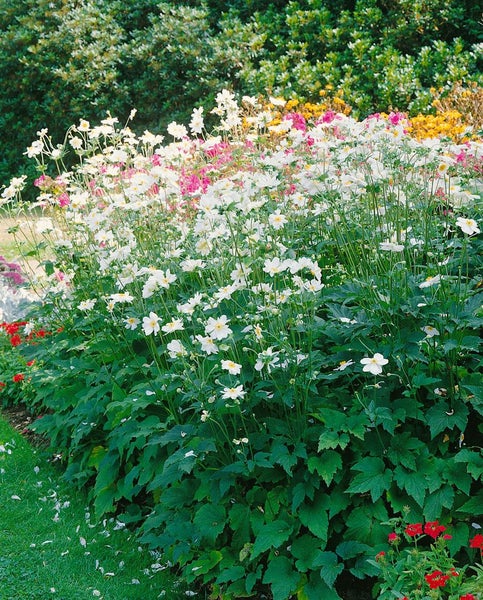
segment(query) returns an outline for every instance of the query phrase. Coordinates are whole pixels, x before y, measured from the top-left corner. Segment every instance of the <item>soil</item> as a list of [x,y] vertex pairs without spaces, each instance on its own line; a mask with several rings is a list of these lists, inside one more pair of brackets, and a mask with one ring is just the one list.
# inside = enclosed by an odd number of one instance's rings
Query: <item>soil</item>
[[0,413],[9,423],[17,431],[34,447],[40,447],[44,448],[48,446],[48,440],[44,437],[30,430],[28,426],[37,418],[29,414],[25,407],[18,405],[17,406],[5,408],[1,408]]

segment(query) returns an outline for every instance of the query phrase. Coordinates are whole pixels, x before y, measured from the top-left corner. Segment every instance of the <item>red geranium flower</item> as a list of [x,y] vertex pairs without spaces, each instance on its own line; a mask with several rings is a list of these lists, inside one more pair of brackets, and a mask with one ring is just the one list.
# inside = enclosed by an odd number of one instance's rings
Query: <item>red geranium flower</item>
[[13,381],[17,383],[23,381],[24,379],[24,375],[20,373],[13,376]]
[[427,522],[424,527],[424,533],[430,536],[434,539],[435,539],[442,533],[446,530],[446,526],[440,525],[438,521],[433,521],[435,522]]
[[416,523],[414,524],[408,524],[406,527],[405,532],[408,536],[412,537],[423,534],[422,524],[420,523]]
[[461,595],[459,600],[476,600],[476,597],[472,594],[466,594],[462,596]]
[[10,337],[10,339],[11,345],[15,347],[21,344],[22,341],[20,335],[16,334],[15,334]]
[[426,580],[429,585],[430,589],[436,589],[440,587],[444,587],[446,585],[446,581],[451,577],[448,575],[444,575],[441,571],[437,570],[432,573],[424,576]]
[[378,561],[382,559],[384,558],[382,557],[384,557],[386,553],[383,551],[382,551],[377,554],[376,554],[375,558],[377,562]]
[[483,550],[483,535],[481,534],[476,534],[470,541],[470,548],[477,548],[481,550]]
[[398,541],[399,537],[397,533],[393,532],[393,533],[388,534],[388,541],[391,542],[389,543]]

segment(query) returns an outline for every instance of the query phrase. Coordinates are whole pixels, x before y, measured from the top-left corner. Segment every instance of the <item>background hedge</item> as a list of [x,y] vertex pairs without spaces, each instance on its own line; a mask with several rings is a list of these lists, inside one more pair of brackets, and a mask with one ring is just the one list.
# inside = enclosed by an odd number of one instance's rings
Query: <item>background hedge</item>
[[358,116],[394,107],[416,113],[431,105],[430,87],[451,87],[456,80],[482,82],[483,30],[478,4],[470,0],[308,0],[267,2],[263,0],[192,0],[169,2],[150,0],[0,0],[0,145],[0,182],[5,185],[11,176],[27,169],[22,157],[25,148],[35,137],[36,131],[47,126],[55,139],[62,140],[65,130],[80,118],[99,120],[108,111],[122,119],[135,107],[138,111],[136,128],[155,130],[173,120],[184,120],[193,105],[208,103],[221,87],[229,87],[244,94],[280,94],[314,100],[325,89],[339,89]]

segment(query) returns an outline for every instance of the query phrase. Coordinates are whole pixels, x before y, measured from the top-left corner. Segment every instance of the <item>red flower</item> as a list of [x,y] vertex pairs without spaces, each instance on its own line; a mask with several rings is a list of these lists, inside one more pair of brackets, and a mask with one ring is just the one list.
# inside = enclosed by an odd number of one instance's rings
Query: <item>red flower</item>
[[408,536],[412,537],[423,534],[422,524],[420,523],[416,523],[414,524],[408,524],[406,527],[405,532]]
[[446,530],[446,526],[440,525],[438,521],[433,521],[435,522],[427,522],[424,527],[424,533],[430,536],[434,539],[435,539],[442,533]]
[[390,543],[395,542],[397,542],[399,539],[399,537],[397,533],[393,532],[393,533],[388,534],[388,540]]
[[377,554],[376,554],[375,558],[377,562],[378,561],[382,559],[384,558],[382,557],[384,557],[386,553],[383,551],[382,551]]
[[445,575],[440,571],[437,570],[432,573],[425,576],[426,581],[429,585],[430,589],[436,589],[440,587],[444,587],[446,585],[446,581],[451,577],[449,575]]
[[23,381],[24,379],[24,375],[20,373],[13,376],[13,381],[17,383]]
[[26,365],[30,367],[31,366],[35,363],[35,359],[32,360],[27,362]]
[[0,390],[5,387],[6,387],[6,384],[4,382],[0,382]]
[[461,595],[459,600],[477,600],[475,596],[472,594],[466,594],[462,596]]
[[22,341],[20,335],[16,334],[15,334],[10,337],[10,339],[11,345],[15,347],[21,344]]
[[470,541],[470,548],[478,548],[483,551],[483,535],[481,534],[476,534]]

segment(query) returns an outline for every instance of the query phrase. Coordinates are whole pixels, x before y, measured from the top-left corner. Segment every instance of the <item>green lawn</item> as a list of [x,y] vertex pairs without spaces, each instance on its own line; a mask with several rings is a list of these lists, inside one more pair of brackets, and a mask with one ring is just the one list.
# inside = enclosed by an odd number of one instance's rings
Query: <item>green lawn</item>
[[116,522],[112,519],[96,525],[87,508],[84,494],[75,493],[60,481],[58,471],[48,461],[44,450],[32,448],[0,415],[0,503],[2,507],[0,522],[0,600],[85,600],[95,598],[107,600],[145,600],[186,598],[185,592],[177,584],[173,576],[165,570],[160,558],[139,547],[134,537],[125,531],[116,529]]

